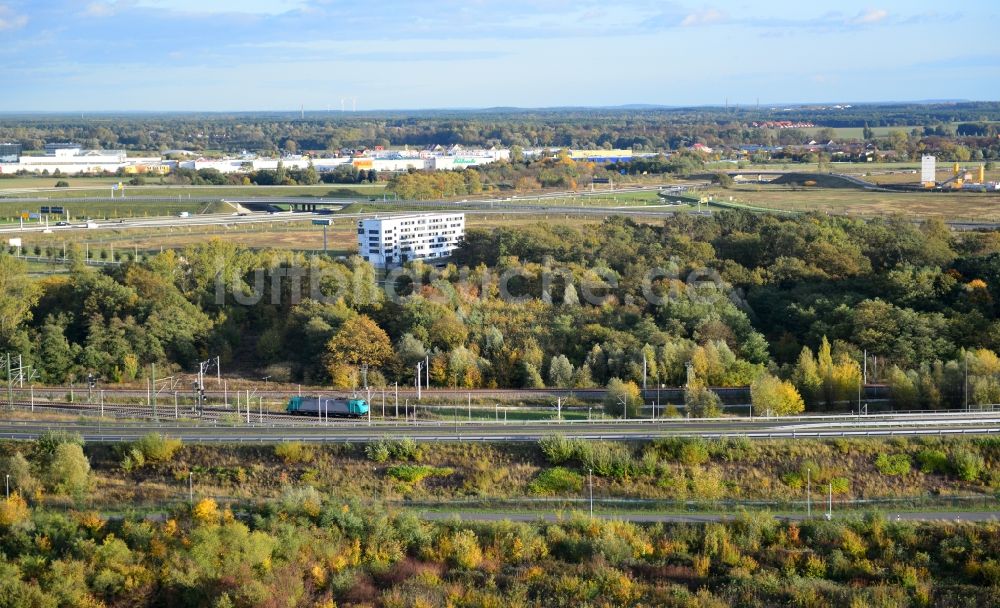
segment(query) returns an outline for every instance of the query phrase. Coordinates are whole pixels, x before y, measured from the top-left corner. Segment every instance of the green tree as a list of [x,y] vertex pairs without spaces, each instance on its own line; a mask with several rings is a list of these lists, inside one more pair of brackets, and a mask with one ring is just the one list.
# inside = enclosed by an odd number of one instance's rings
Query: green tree
[[574,369],[568,358],[564,355],[559,354],[551,359],[548,373],[550,386],[560,388],[569,388],[572,386]]
[[887,374],[886,380],[890,390],[890,394],[894,406],[901,409],[915,409],[919,404],[919,391],[913,377],[908,374],[897,366],[892,366]]
[[62,383],[66,381],[73,367],[75,355],[73,346],[66,337],[63,327],[50,318],[41,328],[38,343],[38,351],[41,368],[42,379],[46,382],[54,384]]
[[315,167],[311,158],[310,158],[307,169],[306,169],[304,178],[303,180],[306,185],[314,185],[319,183],[319,177]]
[[713,418],[721,416],[722,412],[722,403],[718,395],[700,383],[695,383],[685,389],[685,404],[690,417],[697,418]]
[[400,362],[407,368],[414,366],[419,362],[424,361],[427,354],[424,344],[410,333],[405,333],[398,342],[397,347],[397,356]]
[[0,345],[9,345],[13,343],[15,335],[21,329],[22,324],[32,319],[32,310],[40,298],[41,290],[37,282],[28,277],[26,263],[22,260],[6,254],[0,254]]
[[811,406],[817,405],[822,398],[823,381],[820,375],[817,362],[811,350],[807,347],[803,347],[793,374],[793,381],[806,402]]
[[617,417],[638,418],[643,401],[639,387],[632,381],[624,381],[618,378],[612,378],[607,384],[604,402],[604,412],[610,416]]

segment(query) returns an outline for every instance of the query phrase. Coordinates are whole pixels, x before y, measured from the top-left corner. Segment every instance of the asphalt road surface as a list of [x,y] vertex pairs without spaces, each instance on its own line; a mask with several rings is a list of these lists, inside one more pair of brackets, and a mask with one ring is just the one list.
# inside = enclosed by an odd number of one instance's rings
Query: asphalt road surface
[[[465,521],[500,521],[533,522],[541,521],[552,522],[564,521],[568,518],[565,514],[538,512],[488,512],[466,511],[423,511],[419,513],[423,519],[440,521],[458,518]],[[736,515],[715,514],[619,513],[595,513],[594,518],[642,523],[710,523],[727,521],[735,519]],[[912,521],[983,522],[1000,520],[1000,513],[993,511],[946,511],[924,512],[903,512],[879,511],[888,521]],[[803,521],[807,519],[806,514],[775,514],[776,519],[791,521]],[[849,516],[856,516],[860,513],[856,511],[839,512],[835,511],[831,514],[833,519],[839,519]],[[826,512],[821,512],[813,516],[814,519],[823,518]]]
[[168,434],[188,442],[219,443],[271,443],[294,440],[312,442],[347,442],[370,441],[388,435],[410,437],[418,441],[433,442],[474,441],[507,442],[534,441],[554,433],[574,438],[598,440],[642,440],[673,436],[731,437],[807,439],[811,438],[905,436],[971,434],[976,435],[1000,433],[1000,414],[991,412],[937,412],[921,414],[885,414],[865,416],[821,416],[771,419],[765,418],[674,419],[615,421],[514,421],[508,422],[458,421],[349,420],[298,418],[293,425],[285,419],[267,423],[251,412],[249,424],[232,420],[154,421],[85,420],[57,421],[38,419],[0,419],[0,439],[32,440],[48,430],[60,429],[78,432],[88,441],[105,442],[132,441],[152,431]]

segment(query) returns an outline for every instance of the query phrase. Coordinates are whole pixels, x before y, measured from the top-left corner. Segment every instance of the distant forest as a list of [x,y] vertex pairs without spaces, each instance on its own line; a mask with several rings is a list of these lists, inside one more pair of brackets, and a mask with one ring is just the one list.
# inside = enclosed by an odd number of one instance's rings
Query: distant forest
[[666,151],[677,150],[700,142],[714,147],[719,145],[802,143],[804,132],[792,129],[778,132],[751,127],[753,122],[781,120],[812,123],[819,127],[898,127],[913,140],[922,137],[958,137],[996,139],[997,123],[1000,119],[1000,102],[956,102],[950,103],[861,105],[843,108],[804,106],[785,108],[730,107],[672,108],[644,107],[596,109],[571,108],[538,110],[498,109],[470,111],[368,112],[364,113],[312,112],[301,118],[297,113],[66,115],[33,114],[0,116],[0,141],[20,142],[25,150],[41,150],[46,142],[73,141],[89,148],[117,148],[135,151],[239,152],[243,150],[268,153],[341,150],[375,146],[418,147],[434,145],[607,148]]

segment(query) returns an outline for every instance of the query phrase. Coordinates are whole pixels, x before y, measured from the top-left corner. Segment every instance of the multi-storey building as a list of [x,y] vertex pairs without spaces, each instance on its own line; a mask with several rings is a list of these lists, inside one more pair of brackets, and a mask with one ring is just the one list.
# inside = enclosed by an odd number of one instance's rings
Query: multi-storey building
[[358,220],[359,254],[378,268],[387,268],[401,265],[412,260],[433,260],[448,257],[464,238],[465,226],[465,217],[463,213],[427,213]]

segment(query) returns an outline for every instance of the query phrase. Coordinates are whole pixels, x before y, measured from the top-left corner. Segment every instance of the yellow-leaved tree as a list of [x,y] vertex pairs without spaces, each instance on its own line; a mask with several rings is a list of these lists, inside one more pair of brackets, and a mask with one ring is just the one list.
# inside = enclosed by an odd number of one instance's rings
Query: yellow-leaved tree
[[804,402],[798,391],[792,383],[780,379],[766,372],[751,384],[751,402],[755,414],[762,415],[792,415],[802,413],[805,408]]
[[393,357],[394,351],[388,335],[367,315],[358,315],[344,322],[327,344],[326,366],[337,388],[352,388],[342,385],[355,379],[350,370],[366,366],[370,369],[380,367]]

